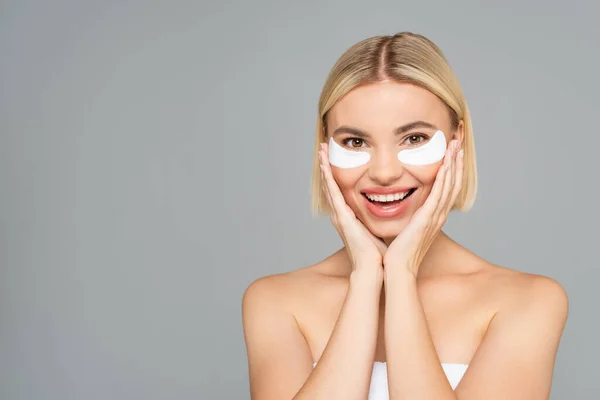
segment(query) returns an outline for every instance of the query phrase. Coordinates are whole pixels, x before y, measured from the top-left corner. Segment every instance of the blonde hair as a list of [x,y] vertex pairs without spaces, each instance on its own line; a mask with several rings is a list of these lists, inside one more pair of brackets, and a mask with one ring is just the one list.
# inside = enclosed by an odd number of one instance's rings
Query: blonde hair
[[319,144],[325,141],[327,135],[326,114],[346,94],[360,85],[388,80],[415,84],[438,96],[446,105],[451,117],[452,129],[456,129],[462,119],[463,123],[464,174],[461,190],[452,209],[466,211],[471,208],[476,196],[477,186],[477,176],[474,144],[471,119],[468,107],[457,78],[440,49],[430,40],[421,35],[403,31],[392,36],[377,36],[360,41],[348,49],[338,60],[328,75],[319,100],[314,155],[311,194],[313,214],[329,213],[327,202],[322,191],[318,153]]

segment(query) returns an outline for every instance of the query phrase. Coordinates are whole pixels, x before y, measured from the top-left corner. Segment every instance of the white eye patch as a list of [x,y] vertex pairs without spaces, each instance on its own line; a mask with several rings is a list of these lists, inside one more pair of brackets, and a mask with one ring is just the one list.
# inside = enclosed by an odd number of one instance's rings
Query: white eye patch
[[[433,164],[443,159],[446,151],[446,141],[445,136],[441,130],[438,130],[428,142],[419,147],[402,150],[398,153],[398,160],[404,164],[417,166]],[[330,164],[340,168],[355,168],[367,164],[370,159],[370,153],[363,151],[355,151],[346,149],[338,144],[330,137],[328,149]]]
[[354,168],[366,164],[370,158],[369,152],[348,150],[339,145],[331,137],[329,141],[328,151],[330,164],[340,168]]
[[445,136],[441,130],[438,130],[428,142],[421,146],[414,148],[402,150],[398,154],[398,158],[404,165],[414,165],[416,166],[433,164],[443,159],[446,151],[446,140]]

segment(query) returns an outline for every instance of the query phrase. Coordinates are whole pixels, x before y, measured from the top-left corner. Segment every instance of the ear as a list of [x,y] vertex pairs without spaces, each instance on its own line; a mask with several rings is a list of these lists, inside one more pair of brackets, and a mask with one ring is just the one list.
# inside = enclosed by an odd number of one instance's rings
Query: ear
[[461,145],[463,144],[464,132],[464,124],[463,120],[460,120],[459,124],[455,131],[453,135],[452,140],[454,139],[458,140]]

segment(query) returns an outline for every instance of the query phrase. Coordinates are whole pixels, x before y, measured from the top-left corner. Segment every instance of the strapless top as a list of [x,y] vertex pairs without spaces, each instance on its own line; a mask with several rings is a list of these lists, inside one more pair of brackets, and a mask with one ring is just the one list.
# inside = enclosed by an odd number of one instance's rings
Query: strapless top
[[[370,386],[368,400],[389,400],[388,384],[386,363],[376,361],[374,364]],[[449,382],[453,390],[457,387],[467,369],[468,364],[461,364],[441,363],[442,367]],[[313,368],[317,364],[313,363]]]

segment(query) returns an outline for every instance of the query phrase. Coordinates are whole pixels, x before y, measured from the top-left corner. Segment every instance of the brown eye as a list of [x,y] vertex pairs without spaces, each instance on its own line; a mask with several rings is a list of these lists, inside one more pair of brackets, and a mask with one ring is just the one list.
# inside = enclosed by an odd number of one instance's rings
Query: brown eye
[[423,138],[422,136],[418,135],[413,135],[408,138],[410,144],[416,144],[420,143]]
[[352,149],[358,149],[364,147],[364,140],[359,138],[347,138],[342,141],[342,144]]
[[358,139],[354,138],[356,139],[351,139],[351,146],[354,147],[362,147],[362,139]]
[[424,134],[418,133],[419,134],[414,134],[409,136],[405,138],[405,143],[410,146],[413,146],[422,144],[428,140],[429,138],[428,136]]

